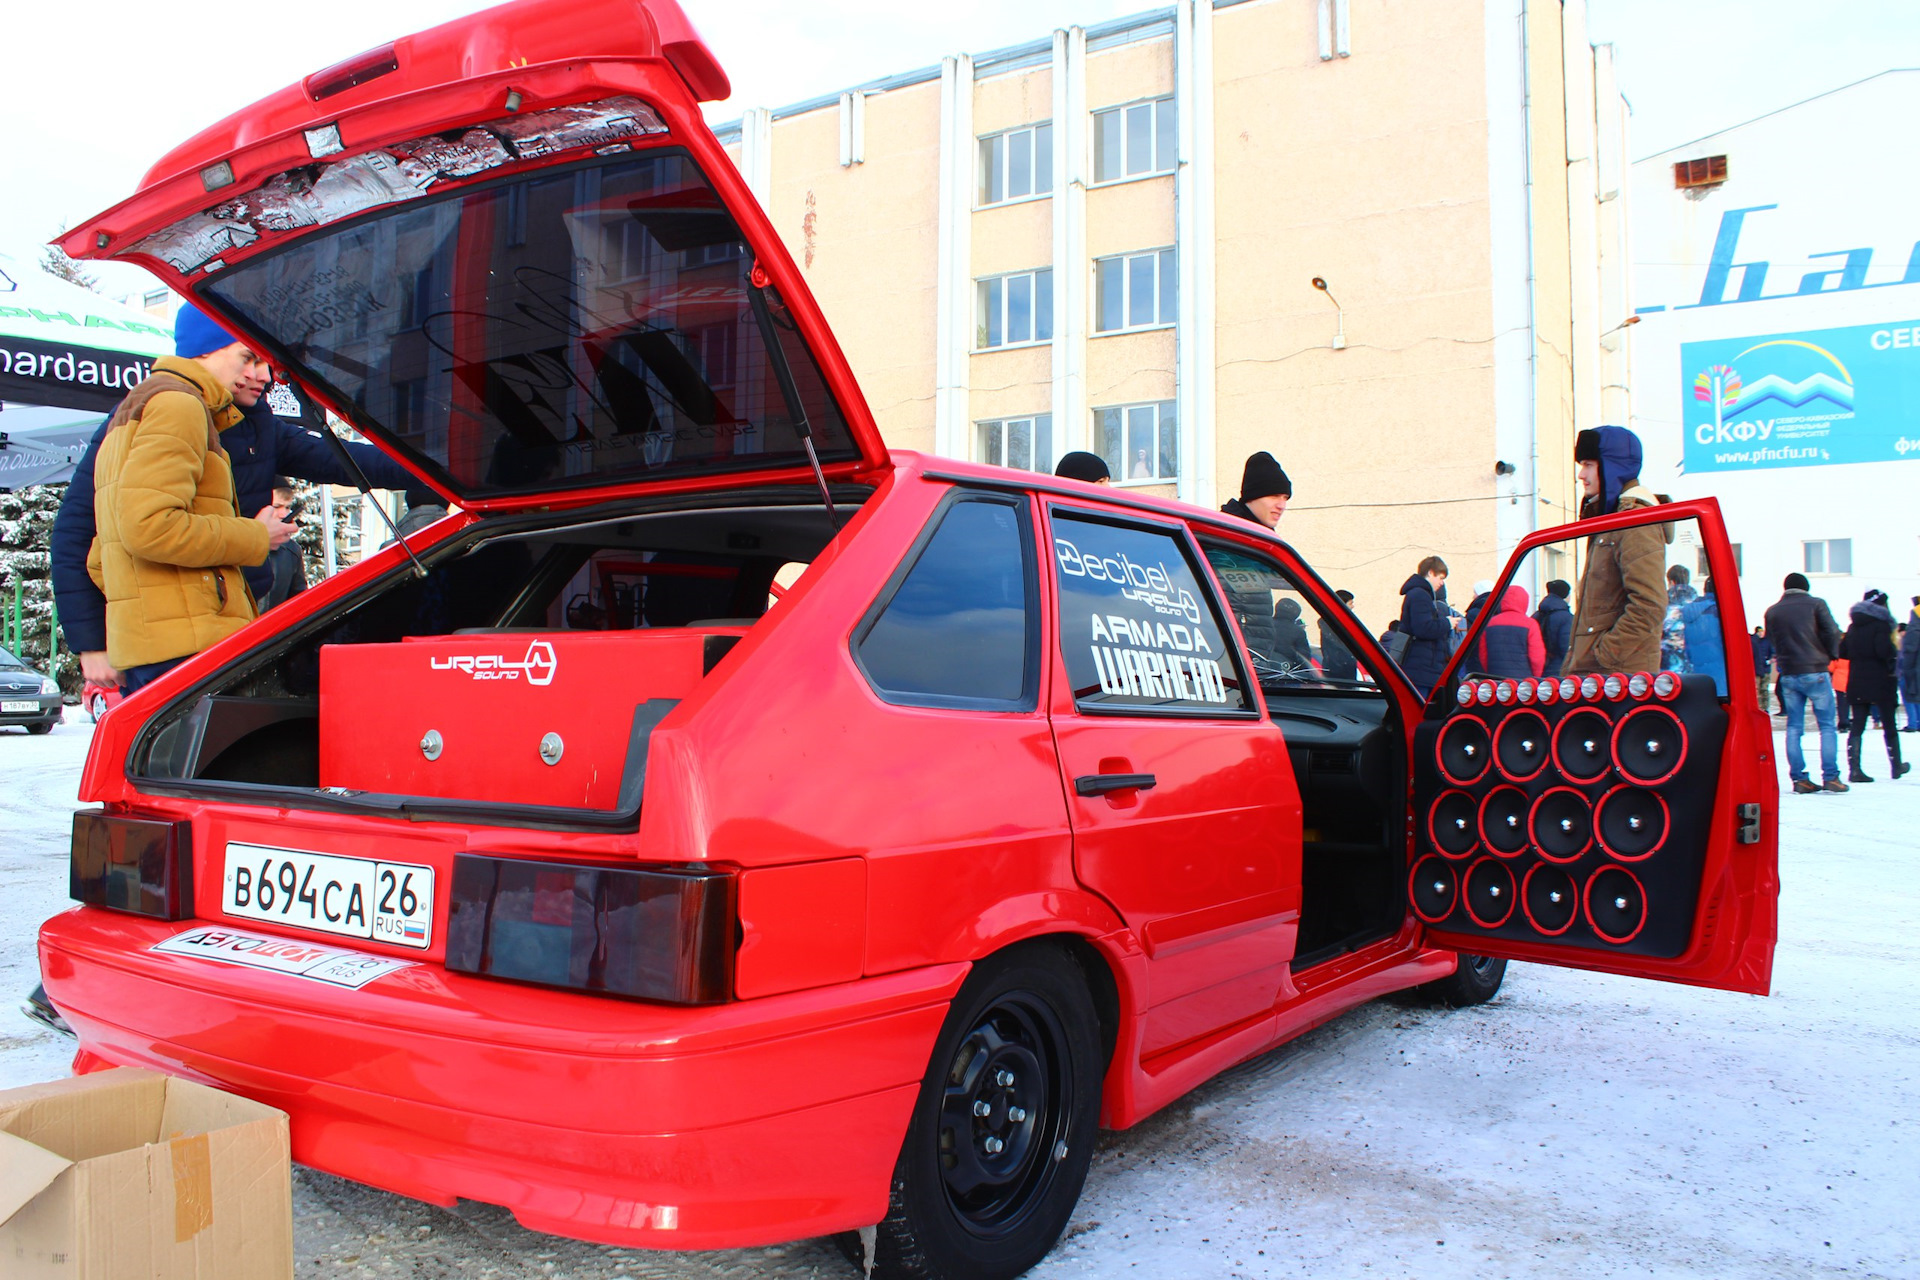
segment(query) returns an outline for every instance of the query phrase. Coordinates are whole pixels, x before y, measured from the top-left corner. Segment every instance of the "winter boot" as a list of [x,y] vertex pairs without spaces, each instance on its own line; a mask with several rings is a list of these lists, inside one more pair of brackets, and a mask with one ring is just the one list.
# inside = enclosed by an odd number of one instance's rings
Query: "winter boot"
[[1793,790],[1795,794],[1815,794],[1821,791],[1821,786],[1806,778],[1793,780]]
[[1911,770],[1912,766],[1902,761],[1898,738],[1888,733],[1890,774],[1893,779],[1897,780]]
[[1873,778],[1865,774],[1861,766],[1862,741],[1857,735],[1849,739],[1847,751],[1849,769],[1847,781],[1856,784],[1874,782]]

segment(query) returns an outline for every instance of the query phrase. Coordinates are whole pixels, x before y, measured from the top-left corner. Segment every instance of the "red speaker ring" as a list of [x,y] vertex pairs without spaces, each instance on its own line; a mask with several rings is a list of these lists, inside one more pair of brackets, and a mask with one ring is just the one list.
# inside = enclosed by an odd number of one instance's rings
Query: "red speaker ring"
[[1570,781],[1584,785],[1588,785],[1600,781],[1613,767],[1613,758],[1611,754],[1611,738],[1608,754],[1598,771],[1589,776],[1581,776],[1570,772],[1562,762],[1560,747],[1560,737],[1567,725],[1578,717],[1578,712],[1589,711],[1599,715],[1605,721],[1605,713],[1595,706],[1585,703],[1574,703],[1570,711],[1554,727],[1550,753],[1551,758],[1559,772]]
[[1436,823],[1440,803],[1450,795],[1461,795],[1471,803],[1472,797],[1464,791],[1450,790],[1441,794],[1429,808],[1428,833],[1430,844],[1434,852],[1440,856],[1452,860],[1459,860],[1471,857],[1480,846],[1478,816],[1478,807],[1475,806],[1475,821],[1473,829],[1474,840],[1468,849],[1458,854],[1451,854],[1446,851],[1437,837]]
[[[1581,915],[1580,905],[1581,889],[1572,877],[1559,867],[1537,863],[1527,871],[1522,881],[1519,895],[1522,910],[1530,926],[1544,937],[1556,937],[1568,931]],[[1528,893],[1527,886],[1535,873],[1544,869],[1554,870],[1564,876],[1576,896],[1575,909],[1569,912],[1567,922],[1557,930],[1548,930],[1535,919],[1528,903]]]
[[1519,794],[1524,802],[1525,793],[1518,787],[1503,783],[1495,786],[1489,790],[1480,802],[1477,825],[1480,844],[1484,845],[1490,855],[1504,859],[1516,858],[1525,853],[1531,840],[1530,828],[1523,833],[1526,838],[1517,849],[1510,853],[1502,853],[1486,835],[1487,806],[1493,798],[1504,792]]
[[1436,860],[1435,855],[1429,854],[1415,863],[1409,874],[1408,883],[1408,896],[1416,916],[1426,923],[1437,925],[1442,923],[1452,914],[1453,906],[1440,916],[1429,916],[1420,909],[1418,896],[1414,891],[1415,880],[1422,874],[1422,869],[1430,862],[1434,862],[1452,878],[1453,886],[1452,901],[1457,904],[1460,896],[1460,879],[1452,865],[1443,859]]
[[[1644,787],[1654,787],[1671,780],[1684,764],[1688,753],[1689,740],[1685,725],[1675,713],[1664,705],[1648,704],[1634,708],[1615,725],[1610,746],[1613,767],[1625,778]],[[1665,715],[1680,732],[1680,749],[1673,765],[1665,774],[1653,779],[1640,779],[1619,767],[1619,751],[1620,735],[1630,720],[1640,715]]]
[[1540,805],[1549,797],[1560,792],[1569,793],[1585,801],[1585,793],[1574,787],[1561,785],[1550,788],[1534,800],[1528,815],[1528,834],[1532,840],[1533,850],[1549,863],[1560,865],[1568,865],[1579,860],[1590,850],[1596,838],[1597,826],[1596,810],[1590,806],[1588,839],[1580,850],[1569,856],[1561,857],[1548,853],[1534,834],[1534,825]]
[[[1589,879],[1582,893],[1582,903],[1589,926],[1598,937],[1613,945],[1624,945],[1631,942],[1644,928],[1651,909],[1644,886],[1632,872],[1617,866],[1604,866],[1597,869]],[[1626,875],[1639,891],[1643,907],[1639,924],[1628,935],[1617,937],[1608,934],[1594,921],[1591,902],[1594,887],[1600,877],[1610,872]]]
[[1442,750],[1447,733],[1453,724],[1471,720],[1485,729],[1485,724],[1476,716],[1464,716],[1450,717],[1443,725],[1435,740],[1436,764],[1442,777],[1455,786],[1472,786],[1483,780],[1492,766],[1491,734],[1488,735],[1489,742],[1488,759],[1479,772],[1470,778],[1462,779],[1451,774],[1446,767]]
[[1511,871],[1505,863],[1494,857],[1483,857],[1467,868],[1467,874],[1460,879],[1459,898],[1464,902],[1468,915],[1476,925],[1488,929],[1496,929],[1505,924],[1513,913],[1514,903],[1510,898],[1505,912],[1497,920],[1489,921],[1481,919],[1475,911],[1468,885],[1475,871],[1483,864],[1491,864],[1505,874],[1507,887],[1514,896],[1518,896],[1518,888]]
[[[1524,708],[1515,711],[1502,720],[1492,736],[1492,754],[1495,766],[1503,778],[1515,783],[1525,783],[1537,778],[1546,768],[1552,759],[1551,744],[1551,731],[1544,717],[1538,711],[1531,708]],[[1548,750],[1543,753],[1540,764],[1529,774],[1517,775],[1507,769],[1501,759],[1500,744],[1502,736],[1515,722],[1527,717],[1537,722],[1542,736],[1547,740]]]
[[[1624,863],[1636,863],[1648,859],[1662,848],[1671,830],[1671,813],[1664,799],[1658,793],[1634,783],[1621,783],[1607,790],[1593,806],[1592,830],[1595,838],[1608,856]],[[1615,794],[1624,791],[1643,791],[1658,803],[1662,811],[1663,831],[1660,839],[1644,853],[1636,855],[1625,855],[1614,849],[1606,840],[1601,832],[1600,811]]]

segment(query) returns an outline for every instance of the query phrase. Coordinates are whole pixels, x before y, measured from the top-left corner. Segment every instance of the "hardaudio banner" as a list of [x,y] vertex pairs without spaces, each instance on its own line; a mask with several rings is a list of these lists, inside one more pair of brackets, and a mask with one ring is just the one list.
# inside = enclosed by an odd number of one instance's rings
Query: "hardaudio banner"
[[173,352],[171,332],[161,321],[9,258],[0,257],[0,402],[110,412],[122,397],[150,372],[153,358]]
[[1687,343],[1681,346],[1685,470],[1689,473],[1887,461],[1920,457],[1920,319],[1903,322]]

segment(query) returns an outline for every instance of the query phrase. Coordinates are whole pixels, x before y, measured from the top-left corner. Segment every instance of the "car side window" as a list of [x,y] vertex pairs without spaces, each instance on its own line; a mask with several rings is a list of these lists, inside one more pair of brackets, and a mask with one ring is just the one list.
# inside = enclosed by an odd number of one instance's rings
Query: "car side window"
[[1268,692],[1299,690],[1335,690],[1381,693],[1378,678],[1357,654],[1346,633],[1362,629],[1350,616],[1324,613],[1282,568],[1266,558],[1241,548],[1208,542],[1202,548],[1225,590],[1229,607],[1238,621],[1259,684]]
[[1053,512],[1053,557],[1059,597],[1061,647],[1077,706],[1084,711],[1190,715],[1255,714],[1223,622],[1177,531],[1109,522],[1058,509]]
[[906,705],[997,710],[1031,710],[1037,706],[1039,655],[1037,590],[1031,519],[1024,497],[963,493],[938,512],[855,638],[853,655],[874,689],[885,701]]

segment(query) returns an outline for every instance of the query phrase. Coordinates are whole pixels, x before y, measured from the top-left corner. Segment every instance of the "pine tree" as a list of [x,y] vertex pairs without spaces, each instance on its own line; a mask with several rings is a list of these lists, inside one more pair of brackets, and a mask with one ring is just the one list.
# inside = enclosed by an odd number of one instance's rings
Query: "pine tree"
[[76,699],[83,683],[77,659],[51,632],[54,613],[50,568],[50,533],[66,488],[64,483],[35,485],[14,492],[0,492],[0,613],[4,614],[9,637],[13,628],[16,592],[20,603],[20,635],[18,656],[58,679],[70,699]]
[[39,264],[42,270],[48,274],[91,291],[98,291],[99,283],[98,278],[70,256],[57,244],[50,244],[43,249]]

